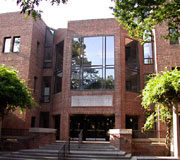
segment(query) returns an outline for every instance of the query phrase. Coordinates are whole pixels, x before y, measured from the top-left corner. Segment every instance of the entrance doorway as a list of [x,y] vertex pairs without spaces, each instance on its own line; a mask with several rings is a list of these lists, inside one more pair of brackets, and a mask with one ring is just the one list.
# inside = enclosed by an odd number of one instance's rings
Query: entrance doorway
[[40,116],[39,127],[44,128],[49,128],[49,112],[40,112]]
[[96,115],[72,115],[70,118],[70,134],[71,138],[78,138],[78,134],[79,134],[82,129],[83,131],[83,140],[109,140],[108,130],[114,128],[115,120],[114,116]]

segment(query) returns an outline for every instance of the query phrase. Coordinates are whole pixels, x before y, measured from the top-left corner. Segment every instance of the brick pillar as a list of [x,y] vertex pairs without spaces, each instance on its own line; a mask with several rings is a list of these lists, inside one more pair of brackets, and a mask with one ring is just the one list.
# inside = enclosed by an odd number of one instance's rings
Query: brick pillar
[[67,140],[69,137],[70,121],[70,118],[68,113],[66,112],[61,114],[61,119],[60,124],[61,122],[60,127],[60,136],[61,140]]
[[112,129],[109,131],[110,135],[110,143],[117,148],[122,151],[124,151],[128,153],[131,153],[132,151],[132,129]]

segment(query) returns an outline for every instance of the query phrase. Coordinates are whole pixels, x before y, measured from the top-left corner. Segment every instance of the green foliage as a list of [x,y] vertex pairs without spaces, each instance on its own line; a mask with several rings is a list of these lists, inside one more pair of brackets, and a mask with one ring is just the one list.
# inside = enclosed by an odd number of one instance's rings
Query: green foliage
[[[36,10],[35,8],[39,6],[39,5],[42,0],[17,0],[17,6],[18,4],[21,8],[21,13],[25,13],[24,14],[26,13],[26,17],[29,17],[29,15],[33,15],[31,16],[36,19],[36,18],[40,18],[41,16],[42,11]],[[52,5],[56,4],[59,5],[61,3],[65,3],[68,1],[66,0],[49,0]]]
[[[180,1],[178,0],[115,0],[115,8],[113,8],[114,14],[120,24],[124,26],[125,29],[129,31],[129,35],[135,39],[139,39],[139,37],[143,37],[145,38],[139,40],[143,43],[146,42],[151,41],[149,38],[151,35],[153,29],[158,25],[160,25],[165,22],[167,27],[174,29],[179,26],[180,22]],[[176,29],[174,33],[169,33],[166,35],[162,35],[167,39],[180,37],[180,32]]]
[[167,124],[171,123],[172,113],[172,105],[180,102],[180,72],[176,69],[172,70],[174,71],[170,71],[166,70],[161,72],[156,75],[151,75],[151,78],[146,85],[143,91],[142,92],[142,105],[147,112],[149,112],[149,115],[145,124],[144,127],[145,130],[153,127],[153,123],[158,119],[154,117],[160,116],[159,117],[160,121],[161,121]]
[[0,66],[0,117],[2,117],[7,114],[17,109],[17,106],[20,110],[21,113],[25,108],[30,109],[34,106],[36,105],[36,104],[32,96],[31,95],[30,89],[25,85],[24,81],[20,80],[20,79],[18,76],[18,72],[14,69],[5,67],[5,65],[1,65],[3,66]]

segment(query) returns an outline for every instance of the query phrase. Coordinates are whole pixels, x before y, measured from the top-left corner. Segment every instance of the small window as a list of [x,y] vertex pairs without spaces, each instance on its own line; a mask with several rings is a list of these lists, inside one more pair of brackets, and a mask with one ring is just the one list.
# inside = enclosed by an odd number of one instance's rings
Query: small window
[[146,43],[143,45],[144,57],[144,64],[153,64],[153,53],[152,49],[153,51],[152,43]]
[[[178,37],[171,37],[170,40],[170,44],[173,44],[171,45],[175,44],[179,44],[179,42]],[[177,33],[178,29],[179,28],[173,28],[175,29],[170,28],[169,31],[172,36],[173,36]]]
[[36,56],[40,55],[39,54],[40,47],[40,43],[38,42],[37,41],[36,52]]
[[35,127],[35,119],[37,119],[33,116],[32,118],[31,116],[31,128]]
[[11,37],[6,37],[5,39],[4,37],[4,41],[3,52],[5,53],[9,53],[11,50]]
[[37,79],[38,79],[35,75],[34,80],[34,93],[36,93],[36,91]]
[[20,51],[20,37],[14,37],[13,40],[13,52],[17,52],[16,53]]

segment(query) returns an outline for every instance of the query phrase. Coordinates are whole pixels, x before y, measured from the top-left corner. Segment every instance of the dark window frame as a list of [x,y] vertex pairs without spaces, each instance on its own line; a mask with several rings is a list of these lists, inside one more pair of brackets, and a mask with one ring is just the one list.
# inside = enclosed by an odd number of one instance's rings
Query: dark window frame
[[[12,41],[12,37],[4,37],[3,45],[3,49],[2,52],[5,53],[10,53],[12,49],[11,46]],[[5,52],[6,44],[6,39],[10,39],[10,43],[9,50],[8,52]]]

